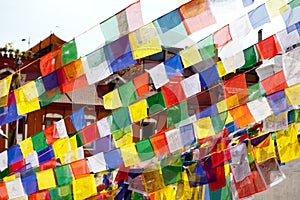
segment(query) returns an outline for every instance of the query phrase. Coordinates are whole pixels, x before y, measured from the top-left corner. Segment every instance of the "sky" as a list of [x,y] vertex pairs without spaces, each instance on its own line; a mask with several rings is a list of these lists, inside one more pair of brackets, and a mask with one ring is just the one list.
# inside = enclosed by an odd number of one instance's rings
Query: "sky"
[[[23,51],[28,49],[47,37],[52,33],[54,33],[63,40],[68,41],[120,11],[137,0],[83,0],[2,0],[0,3],[0,47],[4,46],[6,43],[13,42],[14,48]],[[192,35],[188,40],[193,41],[197,41],[202,38],[213,32],[254,8],[265,1],[262,0],[256,0],[254,4],[245,9],[242,5],[242,0],[211,0],[212,4],[212,10],[216,18],[218,23],[201,31]],[[173,10],[189,0],[140,0],[142,8],[143,18],[145,24]],[[275,27],[279,30],[283,29],[282,24],[273,26],[271,33]],[[270,35],[267,30],[264,34],[266,36]]]

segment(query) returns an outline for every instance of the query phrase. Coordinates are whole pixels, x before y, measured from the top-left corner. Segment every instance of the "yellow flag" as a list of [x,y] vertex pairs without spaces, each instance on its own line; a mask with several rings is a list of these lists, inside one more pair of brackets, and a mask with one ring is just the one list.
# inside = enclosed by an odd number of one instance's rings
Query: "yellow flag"
[[81,200],[92,196],[97,194],[95,178],[94,179],[94,175],[88,175],[88,176],[74,180],[72,183],[73,187],[73,194],[74,200]]
[[120,148],[120,147],[124,146],[133,142],[133,132],[132,127],[131,125],[124,128],[114,131],[112,134],[115,145],[116,148]]
[[129,33],[129,37],[130,43],[131,48],[134,59],[138,59],[161,52],[162,48],[160,42],[156,29],[152,22],[144,26],[133,32]]
[[33,145],[31,137],[28,138],[20,142],[19,144],[22,154],[24,158],[28,156],[28,155],[34,151]]
[[71,150],[75,150],[76,148],[76,151],[78,146],[77,145],[76,135],[72,136],[70,139],[69,137],[69,141],[71,149]]
[[183,63],[184,67],[185,68],[189,67],[202,61],[202,59],[200,53],[199,53],[197,45],[194,45],[187,48],[182,51],[180,51],[180,56]]
[[114,90],[108,93],[103,96],[104,108],[107,109],[114,109],[118,108],[122,106],[122,103],[117,89],[114,89]]
[[271,18],[274,17],[279,16],[289,8],[288,4],[287,4],[286,0],[267,0],[266,3],[265,3],[269,13],[269,15]]
[[278,151],[281,162],[287,162],[300,158],[300,147],[297,136],[297,131],[295,123],[289,125],[288,129],[284,130],[279,130],[281,131],[276,132],[276,140],[278,148]]
[[55,157],[60,159],[63,164],[64,162],[64,155],[70,151],[71,149],[70,145],[69,140],[68,138],[62,138],[60,139],[55,141],[52,145],[53,150],[55,155]]
[[240,106],[238,96],[239,95],[235,94],[225,99],[226,101],[227,108],[230,109],[238,106],[239,104]]
[[196,130],[197,138],[200,139],[215,135],[214,129],[212,124],[211,119],[210,117],[205,117],[207,118],[202,118],[198,120],[193,123],[194,128],[195,132]]
[[13,175],[7,176],[3,178],[3,181],[6,182],[13,180],[17,179],[16,178],[16,176],[14,173]]
[[55,177],[52,169],[47,169],[49,170],[39,171],[41,172],[36,172],[36,177],[38,184],[38,189],[41,190],[42,190],[50,188],[57,186],[56,185]]
[[148,117],[147,112],[147,103],[146,99],[144,99],[136,103],[129,106],[129,110],[132,121],[133,122],[137,122]]
[[223,64],[222,61],[218,61],[217,63],[217,67],[220,78],[221,77],[225,76],[227,73]]
[[0,81],[0,97],[4,97],[4,96],[8,95],[10,87],[13,74],[10,75],[1,80]]
[[63,159],[61,159],[62,164],[70,163],[74,161],[78,160],[78,150],[76,149],[74,150],[72,150],[68,152],[63,155]]
[[36,87],[34,81],[32,81],[21,87],[15,90],[14,91],[17,107],[18,115],[22,115],[40,109],[40,106],[37,92]]
[[271,133],[265,140],[258,145],[253,148],[253,153],[255,158],[258,163],[265,161],[271,158],[276,158],[275,148],[273,138],[272,140]]
[[218,109],[218,113],[220,113],[224,112],[228,110],[227,108],[226,99],[225,99],[221,101],[216,104],[216,105]]
[[120,148],[121,153],[125,167],[132,166],[140,162],[140,161],[136,148],[135,143],[134,143],[127,145]]
[[286,94],[289,105],[299,105],[300,103],[300,84],[296,84],[296,85],[284,89],[285,93]]

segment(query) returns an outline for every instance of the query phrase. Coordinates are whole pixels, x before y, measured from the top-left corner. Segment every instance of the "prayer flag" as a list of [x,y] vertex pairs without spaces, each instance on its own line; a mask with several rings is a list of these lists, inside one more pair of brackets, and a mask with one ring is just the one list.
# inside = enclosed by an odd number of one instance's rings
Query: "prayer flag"
[[282,51],[282,50],[278,42],[276,35],[273,35],[263,40],[258,42],[256,45],[258,52],[260,56],[261,60],[267,60],[267,59],[272,57],[276,55],[277,54]]
[[0,153],[0,171],[4,171],[8,166],[8,159],[7,150],[6,150]]
[[282,90],[288,87],[283,71],[282,69],[281,71],[276,73],[265,79],[261,81],[261,83],[267,95],[271,94],[277,91]]
[[71,62],[67,64],[63,67],[64,72],[68,81],[71,81],[83,75],[84,73],[84,72],[81,59],[77,59],[77,60]]
[[28,164],[32,165],[30,166],[34,168],[36,167],[39,167],[39,164],[38,155],[36,151],[32,152],[34,153],[29,154],[26,158],[26,165]]
[[229,109],[230,115],[231,115],[233,119],[235,124],[240,128],[248,125],[254,122],[255,120],[252,115],[247,105],[248,104],[244,104],[230,110]]
[[149,138],[146,138],[146,139],[136,142],[136,146],[139,157],[141,161],[144,161],[149,160],[154,157],[154,153],[153,148],[151,142]]
[[149,109],[149,114],[151,115],[164,109],[165,107],[166,109],[166,104],[164,98],[164,97],[161,91],[159,91],[159,92],[151,96],[146,99],[147,101],[147,102]]
[[276,141],[278,149],[279,156],[280,160],[282,163],[291,161],[299,158],[300,156],[300,147],[297,136],[297,130],[296,125],[295,123],[288,125],[288,129],[284,130],[277,131],[276,134]]
[[130,81],[122,85],[118,88],[119,93],[122,103],[122,104],[124,107],[127,106],[135,101],[136,101],[136,94],[134,85],[132,80],[130,80]]
[[292,25],[281,31],[276,34],[277,37],[283,50],[286,51],[293,45],[299,43],[300,41],[300,36],[295,24]]
[[165,157],[162,161],[161,159],[160,165],[162,170],[162,174],[165,186],[166,185],[168,185],[176,183],[181,181],[182,179],[182,160],[180,156],[171,156],[169,157]]
[[103,96],[104,108],[107,109],[114,109],[118,108],[122,106],[122,103],[120,98],[119,93],[117,89],[114,89],[114,90],[108,93]]
[[113,150],[108,152],[104,152],[104,158],[107,165],[108,169],[115,169],[119,167],[119,166],[123,166],[123,158],[122,160],[120,149],[115,149]]
[[166,137],[168,145],[170,152],[171,153],[172,153],[183,148],[183,144],[182,143],[179,129],[175,129],[165,132]]
[[246,7],[252,5],[254,2],[254,0],[243,0],[243,4],[245,8]]
[[47,169],[49,170],[39,171],[41,172],[36,172],[36,176],[38,184],[38,189],[41,190],[42,190],[50,188],[57,186],[56,185],[55,177],[52,169]]
[[100,23],[100,26],[103,34],[107,43],[109,43],[129,33],[126,13],[125,9],[117,14]]
[[295,24],[299,21],[300,15],[300,7],[299,5],[295,5],[295,4],[299,4],[299,2],[292,1],[294,2],[293,4],[297,7],[291,7],[293,6],[288,7],[288,8],[285,12],[281,13],[283,14],[281,15],[286,25],[286,27],[287,27],[291,26]]
[[70,115],[71,120],[72,120],[73,125],[76,130],[77,131],[78,131],[83,128],[86,124],[86,121],[84,113],[84,108],[82,108],[74,112]]
[[112,143],[112,139],[111,135],[106,135],[108,136],[102,137],[93,142],[93,153],[94,155],[101,152],[106,152],[111,150],[115,148],[113,141]]
[[159,25],[160,28],[163,33],[164,33],[176,27],[177,26],[182,23],[180,15],[178,11],[178,9],[176,9],[160,17],[156,20]]
[[54,143],[54,140],[55,142],[58,138],[59,140],[59,136],[57,132],[56,126],[57,125],[53,124],[44,129],[44,134],[46,138],[48,146],[49,145],[50,145]]
[[193,125],[191,124],[187,124],[189,125],[186,125],[179,127],[180,132],[181,140],[183,146],[186,147],[190,146],[196,143],[196,141]]
[[82,129],[82,136],[84,144],[88,144],[96,140],[100,137],[98,131],[97,123],[95,123],[97,122],[93,123]]
[[212,124],[211,119],[210,117],[204,117],[206,118],[202,118],[194,122],[193,123],[194,129],[196,133],[196,135],[198,139],[207,138],[207,137],[215,135],[214,129]]
[[287,99],[289,105],[300,105],[300,99],[299,95],[300,89],[300,84],[296,84],[298,85],[295,85],[291,87],[285,89],[284,91],[286,95]]
[[179,76],[183,74],[183,69],[180,57],[177,53],[176,55],[164,61],[165,68],[167,75],[169,79],[175,76]]
[[138,96],[143,96],[143,95],[148,93],[150,91],[149,82],[149,74],[146,72],[134,78],[133,81],[136,91],[136,92]]
[[244,65],[239,68],[245,69],[246,67],[246,69],[251,67],[259,61],[259,58],[256,50],[256,46],[254,45],[251,46],[243,50],[244,57],[244,61],[245,61]]
[[[251,144],[252,142],[253,148],[253,153],[256,161],[259,163],[263,162],[272,158],[276,158],[275,148],[271,133],[262,141],[259,141],[260,140],[261,140],[260,137],[252,139]],[[254,140],[259,140],[257,141]],[[261,137],[263,137],[262,135]]]
[[46,91],[49,91],[59,86],[59,83],[57,73],[55,70],[54,72],[52,72],[48,74],[47,75],[42,77],[42,80]]
[[248,92],[246,80],[246,76],[243,72],[243,74],[238,75],[228,80],[227,80],[223,83],[224,87],[224,90],[225,98],[228,98],[234,95],[237,95],[240,105],[241,104],[248,102]]
[[101,153],[98,153],[94,155],[87,158],[90,170],[92,171],[90,172],[96,173],[104,171],[107,169],[106,164],[104,157],[104,156],[103,152],[99,152]]
[[186,78],[180,82],[183,89],[186,97],[188,98],[196,94],[201,92],[201,87],[200,78],[198,73],[196,73]]
[[4,199],[2,200],[6,199],[10,198],[8,196],[8,192],[6,186],[7,185],[3,182],[1,182],[0,185],[0,199]]
[[133,132],[132,127],[130,124],[129,126],[122,128],[118,130],[115,130],[112,134],[116,149],[122,146],[124,146],[133,142]]
[[129,106],[129,110],[131,118],[132,123],[133,122],[137,122],[142,120],[143,119],[148,117],[147,110],[147,103],[146,99],[144,99],[140,101]]
[[29,138],[27,138],[19,143],[20,147],[20,148],[22,152],[23,157],[25,158],[31,153],[34,151],[33,146],[32,140],[30,136]]
[[44,133],[44,131],[41,131],[35,134],[31,137],[32,139],[33,146],[35,150],[36,151],[38,152],[45,149],[47,146],[48,148],[48,146]]
[[229,25],[227,25],[223,27],[217,31],[213,33],[214,41],[216,48],[219,48],[226,45],[226,44],[232,40],[231,33],[230,34],[230,29]]
[[267,23],[271,22],[267,11],[266,6],[267,5],[263,4],[249,12],[248,13],[249,19],[253,28],[254,29],[258,28]]
[[52,146],[49,146],[43,150],[39,152],[38,153],[38,157],[39,163],[42,163],[53,159],[54,158],[55,158],[54,152],[53,151]]
[[187,68],[202,61],[202,58],[199,51],[198,52],[198,47],[197,45],[193,45],[191,46],[190,46],[181,51],[180,50],[180,55],[184,68]]
[[37,182],[36,175],[34,172],[33,174],[31,174],[21,178],[21,179],[23,186],[24,189],[27,195],[34,193],[38,191],[38,186]]
[[245,64],[245,61],[243,51],[240,51],[232,56],[221,58],[222,60],[223,65],[226,73],[227,74],[234,71],[235,70],[241,67]]
[[203,60],[208,60],[206,59],[213,58],[216,54],[216,49],[214,43],[214,39],[212,34],[210,34],[210,35],[203,39],[198,42],[197,45],[199,49],[201,56]]
[[131,5],[124,10],[126,10],[126,14],[128,26],[129,32],[135,31],[137,29],[143,26],[144,24],[142,14],[141,6],[140,1],[137,1],[137,2]]
[[266,6],[268,10],[268,12],[271,18],[275,17],[280,15],[288,9],[288,5],[286,1],[287,0],[267,0],[265,6],[266,4]]
[[107,117],[103,118],[102,119],[97,121],[98,133],[99,131],[100,135],[101,138],[111,134],[110,126],[107,120]]
[[158,89],[162,86],[169,82],[165,68],[164,63],[159,63],[161,64],[157,65],[146,72],[148,72],[149,73],[152,80],[155,88]]
[[16,178],[16,179],[8,181],[4,184],[6,184],[7,192],[8,190],[8,195],[9,199],[13,199],[18,198],[26,196],[25,195],[24,189],[22,185],[21,178]]
[[48,105],[53,102],[62,97],[65,94],[61,94],[60,89],[61,88],[55,88],[49,91],[47,91],[40,96],[39,99],[40,103],[42,107]]
[[63,45],[61,49],[63,50],[61,50],[62,58],[62,64],[65,65],[77,59],[78,58],[77,54],[77,50],[76,43],[75,39],[72,39],[71,41]]
[[0,97],[3,97],[8,95],[11,83],[11,81],[13,76],[12,74],[0,80]]
[[252,28],[250,24],[250,23],[249,19],[247,15],[243,15],[243,16],[237,19],[231,23],[229,24],[230,30],[233,40],[237,39],[239,40],[247,36],[250,32]]
[[55,141],[52,145],[53,150],[56,158],[57,159],[59,158],[62,164],[63,163],[64,163],[63,157],[65,153],[67,153],[71,150],[70,143],[68,138],[62,138],[60,139]]
[[141,58],[158,53],[162,51],[162,49],[158,35],[158,34],[152,22],[144,26],[133,32],[129,33],[129,36],[130,44],[133,56],[134,59],[138,59]]
[[300,48],[296,48],[282,55],[282,64],[283,70],[288,86],[290,86],[296,84],[300,82],[300,69],[297,67],[299,63],[300,65],[300,59],[299,61],[298,56],[300,52]]
[[204,89],[205,88],[209,87],[220,79],[219,74],[217,68],[217,67],[218,66],[214,65],[200,72],[200,77],[201,85]]
[[23,160],[23,158],[21,150],[19,144],[17,144],[7,149],[8,165],[11,165],[18,162]]
[[265,94],[265,93],[263,88],[261,84],[261,82],[259,82],[255,84],[248,87],[248,96],[250,101],[252,101],[259,98],[266,95]]
[[270,107],[271,107],[274,114],[275,115],[279,114],[288,110],[288,103],[286,97],[286,96],[283,90],[276,92],[267,96]]
[[231,157],[231,161],[232,161],[230,164],[232,173],[236,182],[240,182],[250,175],[251,171],[249,164],[247,153],[247,147],[245,143],[241,143],[230,148]]
[[65,123],[64,119],[62,119],[56,122],[55,123],[58,134],[60,138],[63,138],[68,137],[68,133],[67,132]]
[[188,118],[188,109],[187,102],[185,101],[178,104],[168,108],[167,111],[167,127],[171,127],[176,124]]
[[78,179],[87,175],[90,174],[90,170],[89,169],[87,160],[84,158],[85,159],[78,160],[74,162],[70,163],[71,171],[72,169],[72,174],[74,175],[75,179]]
[[129,111],[127,107],[122,107],[112,112],[112,116],[111,131],[119,130],[120,129],[129,126],[131,123],[129,115]]
[[62,60],[61,47],[58,47],[58,48],[53,51],[52,51],[45,55],[40,58],[40,69],[42,76],[45,76],[49,74],[50,73],[54,72],[54,71],[62,66]]
[[166,104],[167,107],[169,107],[179,103],[185,101],[186,99],[183,89],[180,83],[182,79],[182,77],[180,76],[176,76],[172,78],[171,78],[169,82],[165,85],[161,87],[162,93],[164,97]]
[[72,192],[71,185],[63,185],[65,186],[55,187],[57,188],[52,188],[49,190],[51,199],[61,199],[59,198],[68,199],[72,199]]
[[29,199],[32,200],[36,200],[43,199],[47,200],[50,199],[50,195],[49,190],[45,190],[43,191],[39,191],[33,194],[29,195]]
[[283,112],[281,113],[276,115],[272,115],[266,118],[263,122],[264,133],[265,132],[272,132],[280,130],[287,129],[288,127],[288,117],[287,112]]
[[165,132],[160,132],[162,133],[158,133],[150,138],[151,143],[156,157],[158,158],[163,156],[169,153],[171,153],[170,152],[167,141],[166,137]]
[[85,199],[92,196],[97,194],[96,186],[96,182],[93,174],[75,180],[72,182],[72,186],[73,196],[74,200],[78,200]]
[[163,180],[162,175],[159,169],[156,169],[159,167],[155,166],[157,167],[152,167],[155,169],[143,172],[142,176],[144,183],[147,194],[152,193],[164,188],[165,186]]
[[112,74],[112,70],[110,68],[108,63],[107,63],[103,47],[98,49],[86,55],[85,57],[81,58],[83,65],[84,71],[89,85],[91,85],[106,78]]
[[266,98],[264,97],[262,97],[255,100],[248,102],[247,105],[251,113],[255,120],[255,122],[259,122],[263,120],[269,116],[271,115],[271,109],[269,104]]
[[133,143],[121,147],[120,149],[124,164],[125,168],[126,167],[132,166],[140,162],[140,160],[137,152],[135,143]]

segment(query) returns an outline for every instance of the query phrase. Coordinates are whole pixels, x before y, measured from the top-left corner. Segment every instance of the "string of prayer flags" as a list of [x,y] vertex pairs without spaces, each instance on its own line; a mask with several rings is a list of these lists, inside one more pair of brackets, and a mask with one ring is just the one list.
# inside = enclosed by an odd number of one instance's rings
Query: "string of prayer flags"
[[114,109],[118,108],[122,106],[122,103],[120,98],[119,93],[117,89],[115,89],[111,91],[103,96],[104,108],[107,109]]
[[175,45],[185,39],[188,35],[179,13],[178,9],[176,9],[160,17],[156,20],[155,19],[154,24],[158,33],[163,46],[166,47],[171,47]]
[[267,23],[271,23],[268,12],[267,11],[266,6],[267,5],[263,4],[261,5],[249,12],[248,11],[248,16],[251,24],[253,28],[254,29],[258,28]]
[[84,113],[84,108],[82,108],[74,112],[70,115],[70,117],[74,126],[74,127],[76,130],[77,131],[81,130],[85,125],[86,123],[86,121]]
[[183,5],[179,8],[180,13],[183,19],[183,22],[185,26],[188,33],[189,34],[191,34],[202,29],[215,23],[217,23],[216,22],[215,18],[210,9],[210,6],[208,1],[204,0],[198,0],[194,1],[191,1]]
[[150,76],[155,88],[158,89],[164,85],[169,82],[169,81],[165,68],[164,63],[161,63],[148,70],[147,71],[150,75]]
[[196,44],[191,46],[190,46],[181,51],[180,50],[180,55],[184,68],[187,68],[202,61],[202,58],[198,50],[198,46]]
[[231,33],[230,34],[230,29],[229,25],[227,25],[225,26],[213,33],[214,41],[216,48],[219,48],[226,45],[226,44],[232,40]]
[[138,59],[141,58],[158,53],[162,51],[162,49],[158,35],[158,34],[153,23],[150,23],[146,25],[133,32],[129,33],[130,47],[131,45],[132,54],[134,59]]
[[65,65],[77,59],[78,58],[77,51],[76,43],[75,39],[72,39],[72,40],[62,46],[61,51],[62,57],[61,55],[62,60],[62,64]]
[[78,200],[87,198],[97,194],[96,186],[96,182],[93,174],[77,179],[72,182],[73,188],[72,186],[73,196],[74,200]]
[[140,1],[138,1],[134,3],[126,8],[126,14],[128,26],[129,32],[135,31],[137,29],[143,26],[144,24],[142,14],[141,6]]
[[53,51],[52,51],[45,55],[40,58],[40,71],[43,76],[45,76],[50,73],[54,72],[55,70],[59,68],[63,65],[62,62],[62,49],[63,48],[59,47],[58,48]]
[[148,117],[147,110],[147,100],[145,99],[142,100],[129,106],[129,110],[131,118],[132,123],[133,122],[137,122],[143,119]]
[[106,78],[112,74],[112,71],[107,62],[104,51],[104,50],[103,46],[102,48],[99,48],[92,52],[81,58],[83,65],[84,71],[89,85],[91,85],[97,82]]
[[300,146],[298,141],[297,134],[296,124],[295,123],[288,125],[288,129],[284,130],[277,131],[276,134],[276,140],[279,156],[281,162],[283,163],[291,161],[299,158],[300,156]]
[[109,64],[112,71],[112,72],[116,72],[124,69],[132,65],[136,64],[136,60],[133,59],[132,55],[132,51],[130,47],[128,35],[126,35],[111,43],[104,46],[104,51],[106,59]]
[[136,94],[139,96],[144,96],[142,95],[146,94],[150,91],[149,82],[149,74],[146,72],[138,76],[133,79],[134,86],[136,90]]

